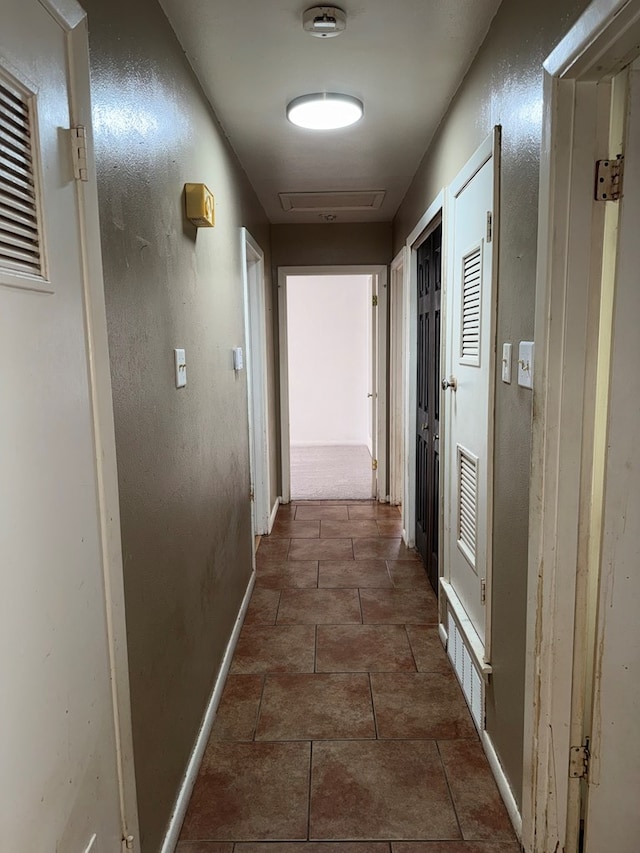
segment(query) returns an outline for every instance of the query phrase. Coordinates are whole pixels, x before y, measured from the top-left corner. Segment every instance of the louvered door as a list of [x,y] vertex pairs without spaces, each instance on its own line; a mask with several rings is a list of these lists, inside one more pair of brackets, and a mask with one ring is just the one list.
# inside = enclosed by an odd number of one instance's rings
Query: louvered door
[[418,304],[417,353],[417,399],[415,439],[416,443],[416,524],[415,535],[416,547],[422,558],[431,584],[436,592],[438,587],[439,513],[439,499],[440,343],[441,287],[441,258],[442,226],[438,225],[419,248],[417,255],[417,300]]
[[447,338],[443,396],[447,429],[444,494],[445,512],[445,578],[449,583],[448,594],[455,596],[467,615],[480,642],[485,643],[486,627],[486,598],[489,593],[490,558],[492,432],[494,353],[492,261],[495,243],[493,213],[495,155],[494,139],[490,138],[452,184],[450,212],[451,255],[450,278],[447,293]]

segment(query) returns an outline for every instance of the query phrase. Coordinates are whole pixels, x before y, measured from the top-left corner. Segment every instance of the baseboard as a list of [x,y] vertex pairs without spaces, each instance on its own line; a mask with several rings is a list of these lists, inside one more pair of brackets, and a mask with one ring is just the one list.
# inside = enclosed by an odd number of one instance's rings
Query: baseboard
[[519,841],[522,842],[522,817],[510,785],[497,755],[490,736],[485,729],[481,733],[481,741],[492,771],[498,788],[507,810],[515,832]]
[[227,645],[220,669],[199,730],[174,806],[160,853],[174,853],[199,769],[206,748],[231,662],[249,603],[255,582],[255,571],[253,571],[246,590],[231,636]]
[[268,534],[271,534],[276,518],[279,507],[281,503],[281,498],[278,496],[275,501],[270,516],[268,526]]

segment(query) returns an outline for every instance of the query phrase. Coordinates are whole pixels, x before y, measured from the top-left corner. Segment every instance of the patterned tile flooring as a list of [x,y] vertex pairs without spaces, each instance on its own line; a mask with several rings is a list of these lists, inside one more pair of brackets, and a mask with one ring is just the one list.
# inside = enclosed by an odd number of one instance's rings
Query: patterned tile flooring
[[436,600],[417,555],[401,543],[397,508],[366,502],[343,502],[294,503],[280,508],[272,536],[262,538],[257,553],[257,581],[186,817],[177,853],[517,853],[519,848],[464,700],[438,636]]

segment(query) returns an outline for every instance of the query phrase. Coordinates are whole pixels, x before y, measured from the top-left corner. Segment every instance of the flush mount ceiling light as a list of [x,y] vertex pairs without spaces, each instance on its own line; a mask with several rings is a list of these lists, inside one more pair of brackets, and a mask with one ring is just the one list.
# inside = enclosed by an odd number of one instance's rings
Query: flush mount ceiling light
[[287,117],[294,124],[304,128],[316,130],[329,130],[342,128],[352,125],[362,118],[364,110],[362,101],[352,96],[334,93],[315,93],[296,98],[287,105]]

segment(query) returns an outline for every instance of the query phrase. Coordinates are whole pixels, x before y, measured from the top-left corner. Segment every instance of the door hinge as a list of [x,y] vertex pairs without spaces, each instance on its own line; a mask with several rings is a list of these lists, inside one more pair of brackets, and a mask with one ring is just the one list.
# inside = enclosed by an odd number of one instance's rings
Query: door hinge
[[377,295],[373,295],[372,299],[372,303],[373,307],[377,307],[378,305],[378,297]]
[[587,778],[589,767],[590,752],[588,738],[585,745],[572,747],[570,748],[569,765],[569,777],[582,779]]
[[612,201],[617,200],[622,196],[623,182],[624,157],[618,154],[615,160],[600,160],[596,161],[595,193],[595,200],[602,201]]
[[250,501],[253,502],[255,499],[255,495],[253,487],[250,491],[249,496]]
[[482,578],[480,582],[481,588],[481,602],[483,605],[486,601],[486,579]]
[[486,242],[489,243],[492,241],[493,231],[493,219],[492,212],[488,210],[487,214],[486,225]]
[[378,461],[377,459],[373,459],[372,462],[372,470],[378,470]]
[[84,182],[88,181],[87,154],[87,149],[86,130],[84,126],[71,127],[72,162],[73,160],[74,178]]
[[125,852],[128,851],[134,850],[134,835],[128,835],[122,838],[122,849],[123,853],[127,853]]

